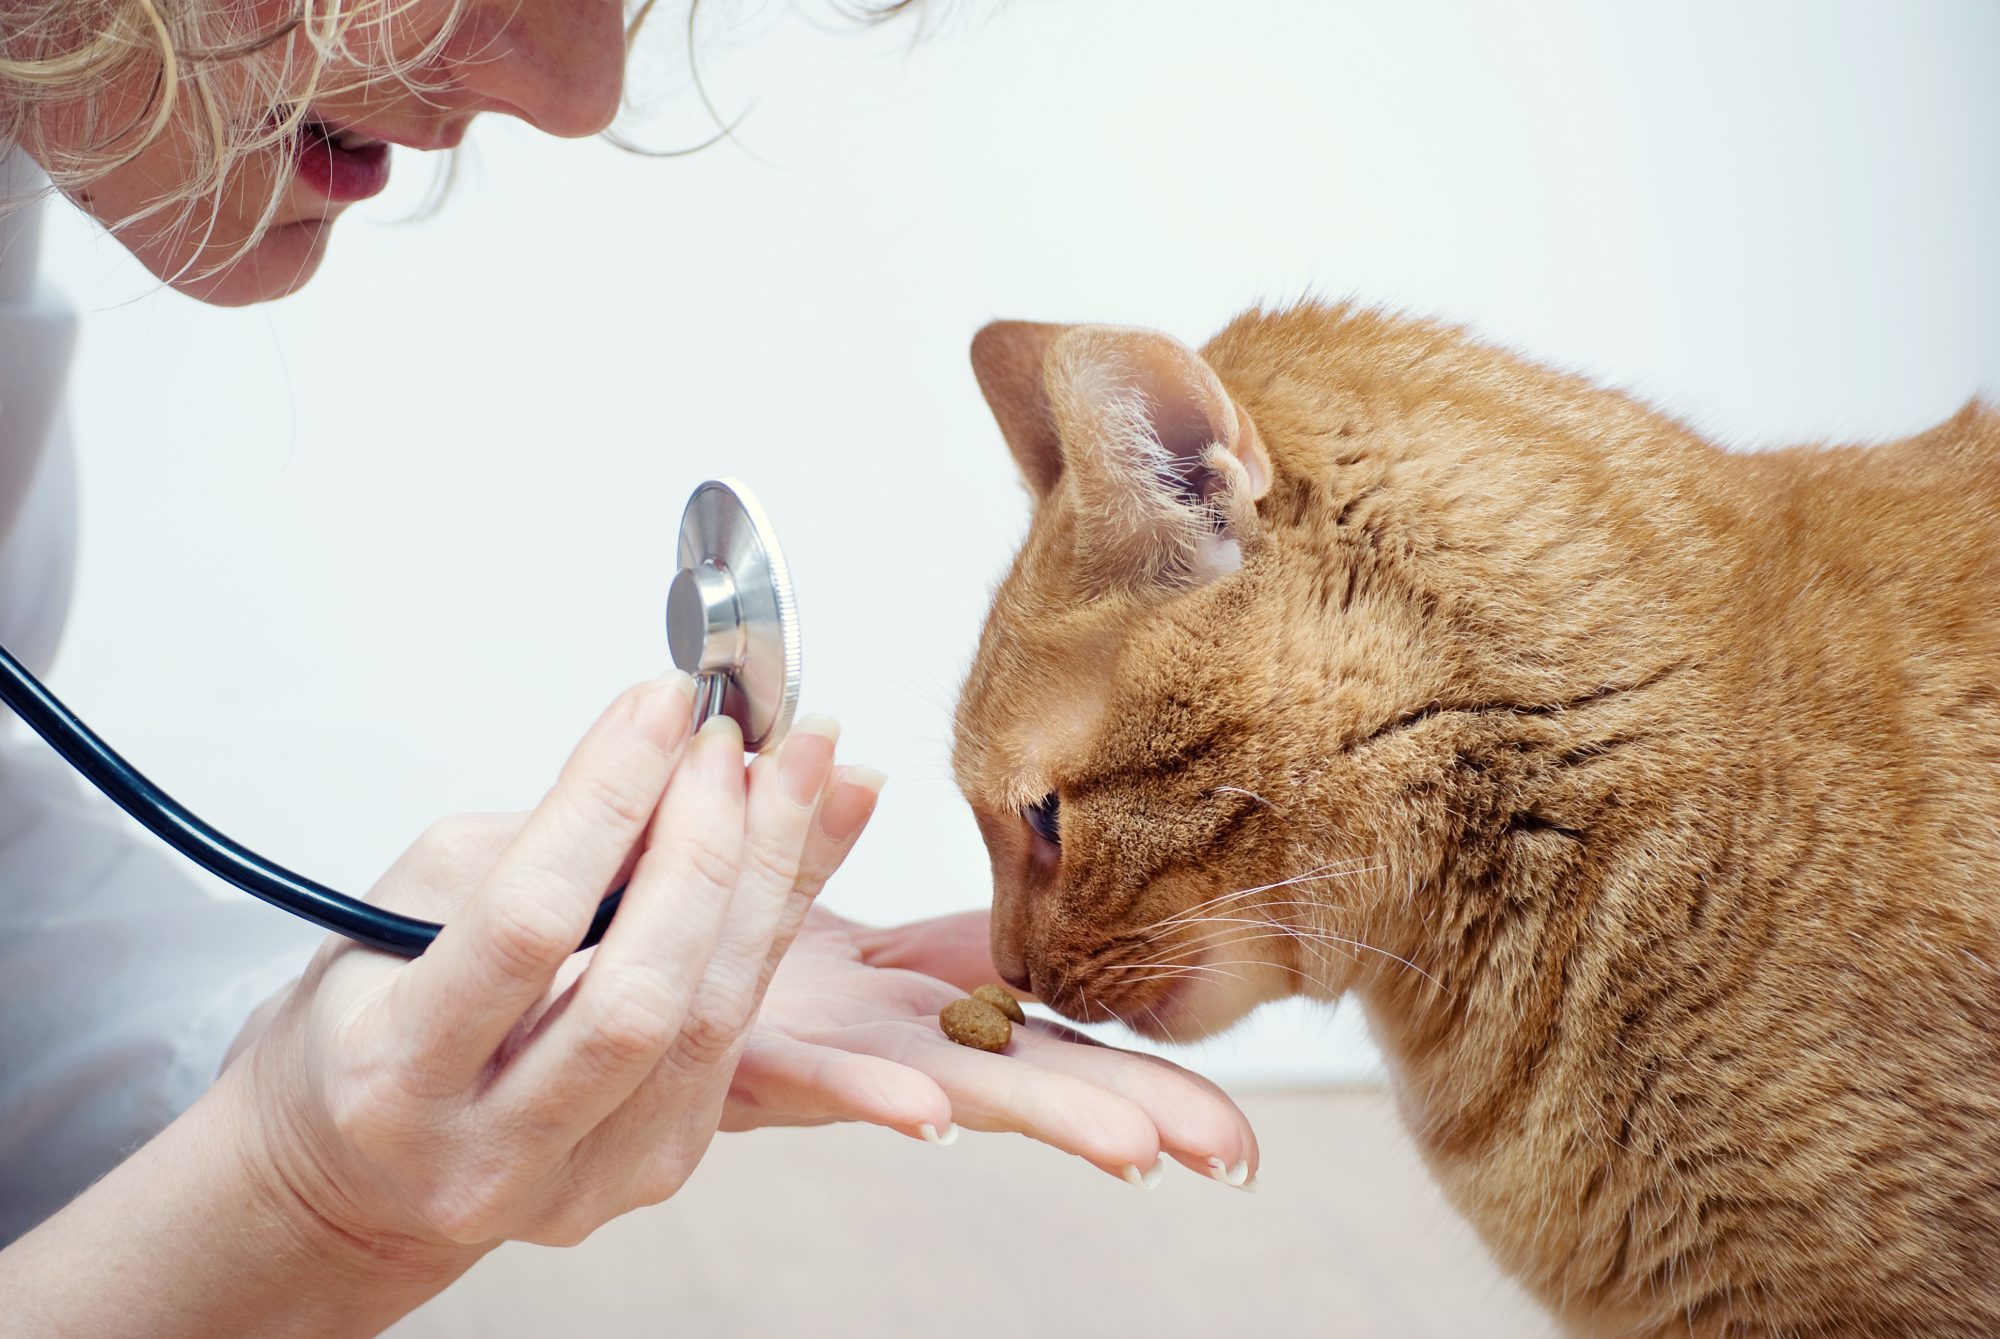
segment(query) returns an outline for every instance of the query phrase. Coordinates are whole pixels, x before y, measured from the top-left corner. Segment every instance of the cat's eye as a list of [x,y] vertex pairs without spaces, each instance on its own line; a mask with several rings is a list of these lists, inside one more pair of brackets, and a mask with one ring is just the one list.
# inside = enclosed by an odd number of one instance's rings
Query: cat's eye
[[1056,794],[1050,793],[1037,803],[1023,808],[1021,812],[1030,829],[1039,837],[1053,846],[1060,846],[1060,801]]

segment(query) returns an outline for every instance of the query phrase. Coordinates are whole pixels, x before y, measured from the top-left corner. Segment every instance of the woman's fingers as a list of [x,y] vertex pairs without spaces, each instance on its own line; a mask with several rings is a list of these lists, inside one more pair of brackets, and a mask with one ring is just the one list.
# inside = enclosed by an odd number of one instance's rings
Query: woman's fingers
[[797,890],[808,899],[816,897],[847,857],[873,813],[887,778],[880,772],[867,767],[844,766],[837,769],[826,788],[801,856]]
[[1167,1061],[1096,1044],[1086,1039],[1072,1041],[1069,1029],[1048,1029],[1038,1020],[1014,1029],[1009,1055],[1023,1063],[1085,1079],[1133,1102],[1148,1114],[1156,1127],[1162,1149],[1191,1170],[1240,1187],[1255,1175],[1259,1153],[1252,1127],[1235,1104],[1213,1083]]
[[740,887],[696,1000],[696,1012],[710,1035],[690,1039],[690,1049],[677,1059],[687,1068],[702,1068],[720,1061],[724,1049],[733,1049],[753,1019],[767,979],[766,964],[788,945],[798,923],[786,915],[800,879],[804,848],[832,768],[839,727],[830,718],[818,716],[796,721],[775,753],[760,757],[751,769]]
[[620,1106],[694,1026],[693,1005],[739,894],[743,863],[745,798],[740,730],[732,720],[722,715],[707,721],[695,737],[662,800],[616,916],[563,1006],[551,1013],[495,1081],[490,1096],[496,1108],[530,1127],[562,1129],[579,1138]]
[[775,753],[761,756],[750,770],[739,882],[712,955],[701,978],[678,1037],[629,1100],[579,1147],[579,1158],[613,1165],[661,1163],[659,1181],[642,1174],[637,1194],[644,1201],[670,1194],[679,1173],[675,1151],[661,1146],[660,1131],[666,1124],[682,1119],[693,1095],[706,1092],[718,1112],[722,1109],[732,1073],[756,1014],[768,976],[765,964],[788,944],[798,922],[786,914],[800,875],[800,860],[810,826],[831,773],[838,726],[826,717],[797,721]]
[[798,1040],[764,1027],[753,1031],[735,1071],[730,1106],[736,1117],[724,1122],[723,1130],[854,1120],[886,1127],[917,1138],[938,1142],[953,1138],[952,1105],[942,1088],[929,1076],[893,1060]]
[[410,1040],[424,1068],[449,1083],[477,1075],[528,1008],[544,995],[561,964],[575,951],[596,907],[649,825],[687,744],[693,706],[693,680],[677,672],[624,693],[582,739],[556,783],[482,882],[476,895],[446,926],[430,949],[396,977],[391,1018]]
[[958,1125],[974,1130],[1018,1132],[1083,1158],[1111,1175],[1138,1183],[1154,1176],[1161,1147],[1153,1119],[1140,1106],[1090,1080],[1025,1062],[1013,1056],[984,1053],[949,1042],[936,1027],[903,1021],[864,1025],[843,1029],[826,1040],[845,1049],[894,1061],[929,1075],[945,1092]]
[[836,768],[827,781],[806,836],[792,895],[788,899],[771,947],[758,985],[760,999],[820,893],[854,845],[873,813],[886,777],[880,772],[865,767],[845,766]]

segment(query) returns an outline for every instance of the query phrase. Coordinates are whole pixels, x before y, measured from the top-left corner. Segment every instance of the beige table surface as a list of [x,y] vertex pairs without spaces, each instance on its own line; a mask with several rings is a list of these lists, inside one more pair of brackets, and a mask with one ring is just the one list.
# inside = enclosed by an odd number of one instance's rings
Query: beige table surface
[[564,1251],[514,1245],[493,1253],[456,1286],[389,1332],[398,1339],[450,1336],[842,1336],[925,1339],[1231,1336],[1320,1336],[1511,1339],[1554,1332],[1530,1301],[1497,1271],[1472,1233],[1442,1202],[1379,1089],[1241,1095],[1265,1150],[1261,1192],[1246,1196],[1173,1167],[1158,1190],[1141,1192],[1020,1137],[966,1134],[953,1147],[937,1148],[864,1127],[769,1131],[722,1137],[677,1198],[608,1225],[582,1246]]

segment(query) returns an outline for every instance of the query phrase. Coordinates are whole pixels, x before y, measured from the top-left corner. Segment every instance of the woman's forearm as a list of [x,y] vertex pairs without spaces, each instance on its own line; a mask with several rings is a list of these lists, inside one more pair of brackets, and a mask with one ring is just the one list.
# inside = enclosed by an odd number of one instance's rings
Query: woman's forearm
[[0,1255],[0,1335],[125,1336],[209,1336],[228,1333],[331,1336],[372,1335],[446,1286],[482,1254],[482,1249],[362,1240],[335,1227],[298,1196],[255,1113],[245,1110],[249,1088],[233,1070],[184,1115],[71,1204]]

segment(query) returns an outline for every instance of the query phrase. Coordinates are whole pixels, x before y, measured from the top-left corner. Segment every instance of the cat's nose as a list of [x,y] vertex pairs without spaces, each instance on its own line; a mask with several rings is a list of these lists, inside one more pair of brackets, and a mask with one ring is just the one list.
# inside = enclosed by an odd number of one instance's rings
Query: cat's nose
[[996,915],[991,944],[991,957],[996,970],[1004,982],[1017,991],[1031,991],[1031,975],[1024,946],[1019,935]]
[[1030,990],[1030,974],[1027,962],[1026,899],[996,885],[993,908],[990,920],[990,958],[1001,979],[1015,990]]

